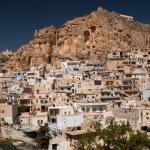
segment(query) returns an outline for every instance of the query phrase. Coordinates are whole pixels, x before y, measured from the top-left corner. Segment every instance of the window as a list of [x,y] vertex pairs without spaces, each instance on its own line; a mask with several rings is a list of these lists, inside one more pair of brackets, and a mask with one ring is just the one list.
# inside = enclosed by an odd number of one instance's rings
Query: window
[[37,108],[37,111],[40,111],[40,108]]
[[96,107],[93,107],[93,112],[95,112],[97,110]]
[[3,113],[6,111],[2,110],[2,114]]
[[90,112],[90,107],[87,107],[86,110],[86,112]]
[[81,85],[78,85],[78,88],[81,88]]
[[52,150],[57,150],[57,144],[52,144]]
[[103,111],[103,108],[101,107],[99,107],[99,111]]
[[43,120],[41,120],[41,124],[43,124]]
[[101,81],[99,80],[95,80],[94,83],[94,85],[101,85]]
[[37,120],[37,123],[40,124],[40,120]]
[[85,108],[83,107],[82,106],[82,111],[85,112]]
[[57,123],[56,119],[52,118],[51,122],[53,123]]

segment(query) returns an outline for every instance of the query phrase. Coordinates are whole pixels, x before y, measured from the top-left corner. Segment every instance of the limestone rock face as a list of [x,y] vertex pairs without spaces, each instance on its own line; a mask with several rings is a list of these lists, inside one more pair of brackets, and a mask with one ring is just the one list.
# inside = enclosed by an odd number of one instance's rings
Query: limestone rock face
[[13,56],[9,62],[5,65],[5,69],[9,68],[13,70],[20,70],[27,69],[32,66],[36,66],[42,64],[49,63],[51,60],[52,46],[55,45],[55,34],[56,30],[55,27],[51,26],[52,27],[45,28],[35,32],[33,39],[34,40],[28,41],[30,42],[24,45],[18,50],[17,51]]
[[41,64],[52,63],[56,65],[59,64],[59,60],[64,58],[77,59],[97,59],[99,60],[105,57],[106,52],[114,50],[137,50],[141,49],[148,44],[148,33],[150,33],[150,25],[145,25],[137,22],[131,19],[127,19],[127,18],[116,13],[111,13],[99,7],[96,11],[86,16],[74,19],[65,23],[61,28],[57,29],[52,26],[36,31],[34,35],[33,39],[26,44],[21,47],[9,60],[3,68],[8,69],[21,70],[26,69],[32,66],[40,65]]
[[0,52],[0,72],[2,72],[2,68],[4,67],[8,60],[9,62],[10,58],[15,54],[11,51],[7,50],[5,51]]

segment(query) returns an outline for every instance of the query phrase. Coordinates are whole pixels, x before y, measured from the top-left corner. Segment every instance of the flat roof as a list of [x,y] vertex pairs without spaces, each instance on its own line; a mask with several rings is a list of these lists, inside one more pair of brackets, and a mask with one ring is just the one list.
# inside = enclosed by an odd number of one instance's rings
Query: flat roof
[[30,128],[23,128],[25,129],[21,129],[21,131],[26,132],[30,133],[28,132],[34,132],[36,131]]
[[90,132],[96,132],[96,131],[91,129],[89,130],[81,130],[71,131],[67,131],[66,134],[74,136],[78,135],[82,135]]
[[109,105],[109,103],[101,102],[99,103],[75,103],[73,104],[82,105],[87,105],[85,106],[92,105]]
[[66,106],[51,106],[47,108],[50,109],[55,109],[66,108],[70,108],[74,106],[70,106],[64,105]]

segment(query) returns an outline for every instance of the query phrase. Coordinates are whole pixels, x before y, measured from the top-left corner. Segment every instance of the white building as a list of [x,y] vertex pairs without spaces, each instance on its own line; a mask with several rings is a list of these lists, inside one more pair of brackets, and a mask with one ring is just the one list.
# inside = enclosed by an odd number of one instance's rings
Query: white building
[[123,100],[121,103],[121,108],[129,109],[133,107],[136,107],[137,106],[136,101],[137,100]]
[[80,127],[83,122],[84,122],[83,115],[81,114],[76,114],[75,115],[73,106],[58,106],[54,107],[49,107],[48,111],[49,117],[49,124],[48,122],[49,128],[54,129],[64,130],[68,128],[79,127]]
[[101,103],[75,103],[73,104],[76,111],[83,114],[83,115],[88,116],[103,116],[104,113],[107,112],[109,105],[109,103],[105,103],[99,102]]

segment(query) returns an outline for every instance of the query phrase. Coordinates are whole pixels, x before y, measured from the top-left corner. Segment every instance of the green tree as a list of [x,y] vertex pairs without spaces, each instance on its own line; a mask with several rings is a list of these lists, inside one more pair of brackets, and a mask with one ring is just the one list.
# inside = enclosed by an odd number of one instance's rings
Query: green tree
[[144,150],[142,149],[146,148],[150,149],[150,141],[147,134],[146,133],[142,133],[139,131],[135,132],[137,133],[131,135],[129,141],[129,149],[132,150],[136,150],[134,149],[139,150]]
[[110,149],[114,149],[114,150],[118,149],[119,150],[123,150],[127,148],[128,135],[132,132],[131,127],[128,123],[126,125],[125,123],[119,124],[113,119],[115,118],[109,118],[106,120],[107,128],[104,128],[101,133],[102,134],[101,137],[101,141],[102,139],[104,143],[103,148],[108,150]]
[[75,150],[85,150],[83,149],[88,150],[94,150],[93,145],[92,145],[95,138],[95,133],[90,132],[86,134],[87,135],[81,136],[81,137],[77,144],[76,146],[75,144]]
[[22,114],[20,113],[29,112],[30,112],[30,107],[25,105],[20,105],[18,109],[19,116],[20,115]]
[[36,141],[38,145],[39,148],[42,149],[48,149],[49,141],[50,137],[49,133],[49,129],[47,125],[43,125],[45,126],[40,126],[39,130],[38,131],[38,135],[36,139]]
[[146,147],[146,148],[150,149],[150,140],[147,135],[146,133],[143,133],[139,131],[135,132],[134,133],[129,123],[117,123],[114,118],[111,117],[106,120],[106,128],[102,128],[100,124],[96,122],[94,125],[94,128],[96,132],[92,134],[87,134],[83,136],[78,141],[77,145],[75,146],[75,150],[144,150],[142,149]]

